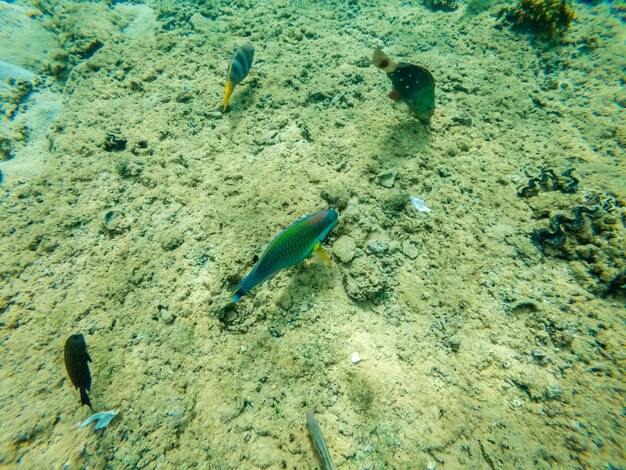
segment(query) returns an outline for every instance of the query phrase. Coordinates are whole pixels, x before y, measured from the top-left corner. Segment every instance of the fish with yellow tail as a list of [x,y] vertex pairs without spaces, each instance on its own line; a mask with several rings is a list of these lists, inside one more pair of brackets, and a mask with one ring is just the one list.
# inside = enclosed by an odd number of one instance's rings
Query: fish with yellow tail
[[330,259],[321,246],[326,240],[337,223],[339,214],[333,210],[323,210],[306,216],[290,225],[281,232],[272,240],[250,272],[231,293],[232,303],[235,303],[252,289],[270,279],[281,270],[295,265],[301,262],[313,253],[319,255],[329,265]]
[[395,62],[379,48],[375,48],[372,61],[376,67],[385,71],[392,83],[392,90],[388,96],[395,101],[403,101],[409,108],[410,112],[420,120],[423,124],[428,124],[434,112],[435,106],[435,82],[431,73],[425,67],[403,62]]
[[227,69],[227,78],[223,103],[223,112],[225,112],[232,94],[236,85],[237,85],[247,76],[252,64],[254,57],[254,47],[251,45],[243,45],[235,50],[233,57]]

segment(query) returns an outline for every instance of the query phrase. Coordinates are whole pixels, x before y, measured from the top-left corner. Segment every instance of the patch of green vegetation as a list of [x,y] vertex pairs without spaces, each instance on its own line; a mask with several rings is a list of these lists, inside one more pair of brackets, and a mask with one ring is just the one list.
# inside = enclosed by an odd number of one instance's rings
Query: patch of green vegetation
[[422,0],[422,4],[432,11],[453,11],[457,9],[459,5],[457,0]]
[[409,200],[408,195],[404,192],[395,192],[387,196],[381,201],[381,205],[383,212],[387,215],[391,217],[395,217],[399,215],[403,210]]
[[357,372],[349,372],[347,379],[347,395],[354,407],[356,411],[363,413],[368,413],[371,409],[376,397],[375,390],[368,378],[364,375]]

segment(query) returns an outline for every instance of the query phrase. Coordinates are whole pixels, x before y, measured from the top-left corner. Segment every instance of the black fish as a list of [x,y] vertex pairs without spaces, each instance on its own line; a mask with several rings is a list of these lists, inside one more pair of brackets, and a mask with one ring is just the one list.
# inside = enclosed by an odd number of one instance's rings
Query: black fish
[[92,362],[87,350],[87,346],[83,334],[74,334],[69,337],[65,343],[64,356],[66,369],[71,380],[75,387],[80,389],[81,402],[81,406],[86,404],[93,410],[89,397],[87,393],[90,389],[91,385],[91,377],[88,362]]
[[392,83],[392,91],[388,96],[396,101],[402,100],[409,108],[412,113],[422,122],[427,124],[434,113],[435,103],[435,83],[432,74],[425,68],[421,66],[402,62],[397,63],[378,48],[374,51],[373,62],[375,66],[385,71]]

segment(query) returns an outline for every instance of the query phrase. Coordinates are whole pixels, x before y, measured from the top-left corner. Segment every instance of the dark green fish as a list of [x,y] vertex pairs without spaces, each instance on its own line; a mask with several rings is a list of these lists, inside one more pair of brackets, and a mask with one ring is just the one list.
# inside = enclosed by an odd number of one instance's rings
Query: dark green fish
[[403,101],[409,108],[412,113],[422,122],[427,124],[434,113],[435,103],[435,83],[432,74],[425,68],[421,66],[402,62],[396,63],[381,50],[378,48],[374,51],[373,62],[375,66],[385,71],[392,83],[392,91],[388,94],[391,99]]
[[310,435],[314,448],[324,470],[333,470],[334,468],[331,458],[319,425],[313,415],[310,411],[306,411],[305,414]]
[[328,264],[330,260],[323,250],[321,245],[328,237],[338,220],[338,213],[333,210],[322,210],[301,219],[290,225],[277,235],[267,247],[251,271],[231,293],[232,301],[234,303],[256,286],[268,280],[285,268],[293,266],[299,263],[309,256],[314,251],[320,255]]
[[92,362],[87,350],[87,346],[83,334],[73,334],[66,341],[64,351],[65,366],[69,376],[74,386],[80,390],[81,406],[87,405],[93,410],[89,397],[87,393],[90,389],[91,385],[91,377],[88,362]]

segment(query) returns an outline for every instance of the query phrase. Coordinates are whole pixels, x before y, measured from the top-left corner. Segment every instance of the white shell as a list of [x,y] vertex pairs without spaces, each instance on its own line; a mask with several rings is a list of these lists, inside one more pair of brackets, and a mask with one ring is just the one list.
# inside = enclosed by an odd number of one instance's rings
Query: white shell
[[351,360],[353,364],[355,364],[362,361],[362,358],[360,357],[358,352],[354,352],[353,351]]
[[424,201],[414,196],[410,197],[411,202],[414,206],[419,212],[431,212],[431,209],[426,206]]

